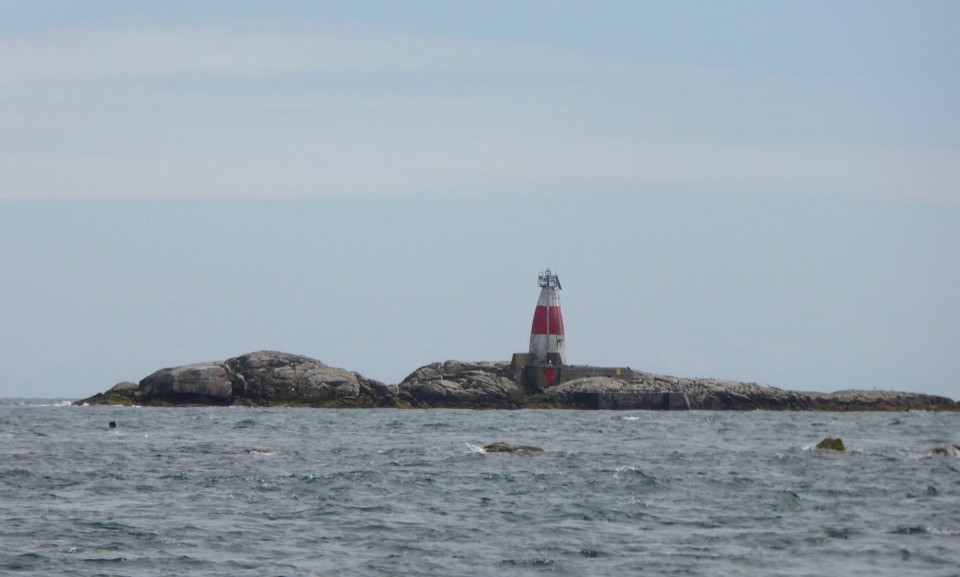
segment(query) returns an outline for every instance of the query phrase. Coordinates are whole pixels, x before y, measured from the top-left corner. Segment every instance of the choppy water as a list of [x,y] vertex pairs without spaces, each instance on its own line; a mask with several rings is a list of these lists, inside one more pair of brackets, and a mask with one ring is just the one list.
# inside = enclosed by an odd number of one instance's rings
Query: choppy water
[[[0,573],[12,575],[250,576],[357,575],[960,575],[960,456],[932,456],[925,449],[960,442],[960,415],[923,413],[783,413],[245,409],[229,408],[155,409],[51,406],[0,400]],[[542,446],[543,453],[483,454],[478,446],[499,440]],[[840,436],[850,449],[844,454],[809,449],[825,436]]]

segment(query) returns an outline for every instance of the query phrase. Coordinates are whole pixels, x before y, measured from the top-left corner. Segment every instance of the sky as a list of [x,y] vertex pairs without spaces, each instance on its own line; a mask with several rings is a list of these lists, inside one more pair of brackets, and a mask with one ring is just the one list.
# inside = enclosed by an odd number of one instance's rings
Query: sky
[[560,274],[569,362],[640,369],[674,376],[724,378],[799,390],[894,389],[960,398],[960,8],[956,1],[646,2],[160,2],[0,1],[0,397],[82,398],[165,367],[228,358],[263,348],[301,354],[393,384],[427,362],[505,360],[527,348],[540,270],[550,267]]

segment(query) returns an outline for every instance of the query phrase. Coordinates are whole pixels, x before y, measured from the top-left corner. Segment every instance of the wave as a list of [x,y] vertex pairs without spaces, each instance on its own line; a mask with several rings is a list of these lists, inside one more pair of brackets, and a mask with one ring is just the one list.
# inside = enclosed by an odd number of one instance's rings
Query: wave
[[902,454],[908,458],[921,459],[939,457],[960,457],[960,446],[954,445],[946,445],[946,446],[927,448],[929,449],[902,449]]
[[34,398],[5,398],[0,400],[0,407],[4,406],[13,407],[71,407],[74,400],[66,399]]
[[223,451],[222,454],[227,455],[241,456],[246,455],[256,455],[263,456],[274,455],[273,451],[266,449],[262,449],[253,448],[249,449],[243,449],[231,450]]

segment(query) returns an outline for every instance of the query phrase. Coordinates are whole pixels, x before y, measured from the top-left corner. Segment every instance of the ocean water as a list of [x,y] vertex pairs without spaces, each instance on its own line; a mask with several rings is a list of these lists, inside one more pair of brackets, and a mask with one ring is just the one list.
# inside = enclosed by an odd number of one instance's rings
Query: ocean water
[[[0,575],[72,576],[545,575],[960,576],[960,456],[931,454],[927,449],[960,443],[960,414],[913,413],[637,412],[281,409],[70,407],[48,401],[0,401]],[[484,454],[479,447],[499,440],[542,447],[541,453]],[[827,436],[842,438],[849,450],[842,454],[811,449]]]

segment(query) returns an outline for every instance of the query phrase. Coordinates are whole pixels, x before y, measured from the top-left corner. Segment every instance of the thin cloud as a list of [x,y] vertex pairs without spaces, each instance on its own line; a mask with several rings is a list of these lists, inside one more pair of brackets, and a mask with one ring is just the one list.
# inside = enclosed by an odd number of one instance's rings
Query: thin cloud
[[389,35],[381,30],[315,26],[264,28],[217,27],[66,30],[4,40],[0,49],[0,123],[7,137],[0,144],[0,169],[6,175],[0,198],[280,197],[499,194],[509,191],[564,189],[686,188],[759,193],[832,194],[957,202],[957,145],[924,142],[908,147],[879,128],[888,112],[883,102],[870,104],[856,86],[807,83],[794,79],[695,66],[607,59],[528,45]]

